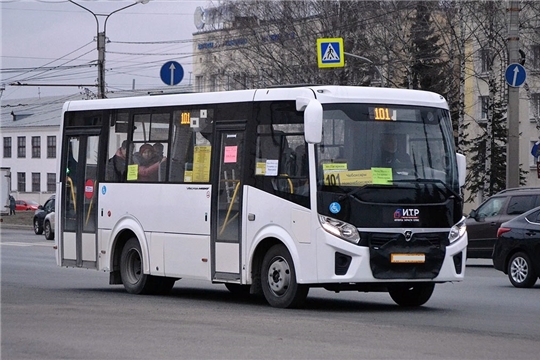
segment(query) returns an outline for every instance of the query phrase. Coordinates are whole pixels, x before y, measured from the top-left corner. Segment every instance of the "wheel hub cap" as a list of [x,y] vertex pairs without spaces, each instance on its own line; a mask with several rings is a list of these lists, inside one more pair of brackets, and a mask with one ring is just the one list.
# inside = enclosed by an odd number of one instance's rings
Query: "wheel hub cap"
[[289,286],[290,282],[290,268],[286,260],[280,257],[275,259],[270,266],[268,273],[268,282],[272,291],[279,296],[284,294],[287,290]]

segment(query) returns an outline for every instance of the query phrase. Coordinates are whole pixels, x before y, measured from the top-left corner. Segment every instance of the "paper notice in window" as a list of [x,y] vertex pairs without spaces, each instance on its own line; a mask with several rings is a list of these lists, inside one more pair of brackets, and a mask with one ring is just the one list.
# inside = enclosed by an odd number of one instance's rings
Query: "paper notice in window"
[[131,164],[133,165],[128,165],[127,178],[128,181],[133,181],[138,179],[138,165],[136,164]]
[[237,161],[237,154],[238,146],[225,146],[224,151],[224,163],[236,163]]
[[277,160],[266,160],[266,169],[265,176],[277,176],[278,174],[278,167],[279,161]]

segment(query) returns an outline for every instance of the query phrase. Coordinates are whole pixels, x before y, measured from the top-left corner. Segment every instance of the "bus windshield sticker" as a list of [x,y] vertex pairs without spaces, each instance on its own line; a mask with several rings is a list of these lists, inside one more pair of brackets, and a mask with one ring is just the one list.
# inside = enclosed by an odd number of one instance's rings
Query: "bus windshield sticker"
[[332,202],[329,206],[329,210],[331,213],[336,214],[340,212],[341,211],[341,207],[339,203],[337,202]]
[[128,181],[133,181],[138,179],[138,164],[131,164],[133,165],[128,165],[127,178]]
[[372,174],[372,170],[356,170],[352,171],[324,171],[324,184],[330,186],[342,185],[353,186],[362,186],[373,183]]
[[256,170],[255,175],[263,175],[264,177],[266,170],[266,164],[265,162],[257,161],[256,164]]
[[272,160],[268,159],[270,160],[266,160],[266,167],[265,176],[277,176],[278,174],[278,170],[279,160]]
[[372,168],[371,171],[372,169],[373,184],[391,185],[393,181],[392,172],[392,168]]
[[238,146],[225,146],[224,153],[224,163],[236,163],[237,161],[237,154]]
[[347,163],[323,163],[325,164],[322,164],[324,172],[326,173],[326,171],[336,170],[340,171],[345,170],[347,170]]
[[208,182],[210,178],[210,170],[211,150],[211,146],[194,146],[194,158],[192,180],[194,182]]

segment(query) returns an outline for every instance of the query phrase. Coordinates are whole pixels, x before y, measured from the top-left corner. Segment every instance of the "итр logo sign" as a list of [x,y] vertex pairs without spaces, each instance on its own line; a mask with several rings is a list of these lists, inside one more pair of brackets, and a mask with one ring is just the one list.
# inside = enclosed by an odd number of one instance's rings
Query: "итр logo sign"
[[396,209],[394,212],[394,221],[399,221],[418,222],[419,220],[419,216],[420,210],[416,208],[405,208],[401,209]]

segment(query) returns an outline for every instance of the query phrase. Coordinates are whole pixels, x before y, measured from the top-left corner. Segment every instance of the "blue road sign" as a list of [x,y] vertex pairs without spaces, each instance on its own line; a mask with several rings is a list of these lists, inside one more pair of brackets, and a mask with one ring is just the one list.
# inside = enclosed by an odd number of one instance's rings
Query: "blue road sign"
[[505,72],[505,79],[509,86],[514,87],[519,87],[523,85],[526,79],[526,73],[525,69],[521,64],[513,63],[508,66]]
[[318,66],[319,68],[336,67],[344,67],[344,55],[343,38],[321,38],[317,40]]
[[168,61],[161,67],[160,74],[161,80],[167,85],[176,85],[180,83],[184,75],[184,71],[182,67],[178,62],[172,61]]

